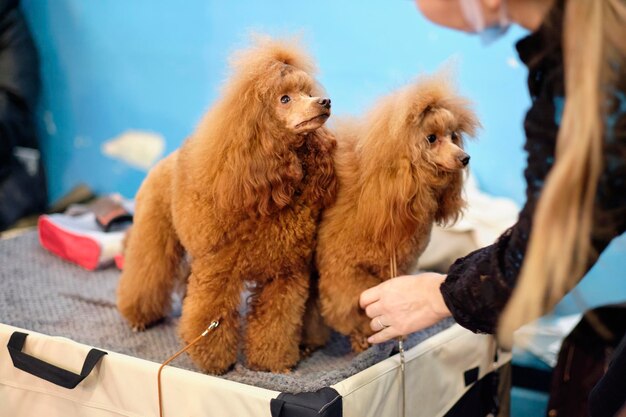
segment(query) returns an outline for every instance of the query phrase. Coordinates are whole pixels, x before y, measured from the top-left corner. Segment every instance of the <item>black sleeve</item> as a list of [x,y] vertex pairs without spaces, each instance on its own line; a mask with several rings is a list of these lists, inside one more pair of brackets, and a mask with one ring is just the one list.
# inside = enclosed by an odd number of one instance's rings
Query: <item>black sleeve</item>
[[40,87],[38,54],[24,18],[18,7],[17,1],[11,0],[1,0],[0,5],[0,166],[11,158],[13,147],[17,145],[31,147],[37,147],[34,118],[33,114]]
[[440,288],[445,302],[457,322],[464,327],[475,332],[490,333],[495,332],[499,315],[510,296],[513,287],[522,264],[531,228],[531,221],[534,208],[534,201],[527,203],[521,212],[517,223],[503,234],[496,243],[476,251],[463,258],[458,259],[450,268],[446,279]]

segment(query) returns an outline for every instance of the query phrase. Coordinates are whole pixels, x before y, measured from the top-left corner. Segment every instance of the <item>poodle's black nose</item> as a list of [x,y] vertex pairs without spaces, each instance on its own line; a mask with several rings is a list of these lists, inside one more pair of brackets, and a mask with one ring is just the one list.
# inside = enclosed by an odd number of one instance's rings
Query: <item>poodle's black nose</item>
[[459,157],[459,159],[463,166],[467,166],[470,160],[470,155],[464,153],[464,154]]
[[331,107],[331,99],[327,98],[322,98],[318,100],[318,104],[319,104],[325,108],[328,109],[332,108]]

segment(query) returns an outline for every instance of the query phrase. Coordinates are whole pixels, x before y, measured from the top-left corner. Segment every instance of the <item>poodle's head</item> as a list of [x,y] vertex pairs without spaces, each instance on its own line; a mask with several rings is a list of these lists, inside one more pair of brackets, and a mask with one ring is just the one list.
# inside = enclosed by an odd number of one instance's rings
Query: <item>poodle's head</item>
[[[471,108],[469,101],[456,94],[442,75],[436,75],[429,77],[424,77],[406,88],[397,95],[393,105],[398,111],[392,127],[398,133],[397,137],[405,142],[412,156],[412,162],[418,166],[422,165],[435,176],[444,177],[448,174],[456,173],[467,167],[471,157],[464,151],[464,138],[468,136],[474,137],[479,124],[477,117]],[[430,169],[425,166],[430,164]]]
[[234,76],[228,84],[224,95],[238,101],[245,114],[254,116],[256,124],[266,130],[273,130],[274,135],[301,135],[313,132],[325,124],[331,113],[331,101],[314,78],[315,68],[310,58],[302,52],[302,47],[293,41],[281,41],[262,36],[256,36],[252,47],[235,53],[230,61]]
[[461,213],[464,203],[462,194],[463,172],[471,159],[464,149],[464,138],[475,136],[480,123],[468,100],[460,96],[454,91],[444,74],[423,78],[407,88],[399,97],[399,102],[405,110],[404,120],[398,120],[398,129],[404,133],[416,175],[421,177],[421,186],[430,185],[437,202],[435,220],[442,224],[455,221]]
[[305,72],[286,64],[281,71],[280,79],[276,80],[276,88],[269,101],[273,102],[273,113],[278,121],[289,131],[296,134],[310,133],[321,127],[330,116],[331,110],[331,98],[321,97],[310,76]]
[[[217,179],[214,184],[214,196],[221,207],[232,209],[243,209],[249,212],[266,215],[289,204],[305,177],[315,189],[326,190],[334,177],[329,154],[336,143],[324,126],[331,113],[331,102],[315,79],[315,69],[311,59],[297,42],[256,36],[251,47],[236,52],[231,58],[231,75],[224,86],[221,99],[210,114],[205,124],[219,140],[215,142],[217,159],[214,169]],[[312,176],[307,170],[304,158],[309,158],[314,152],[319,158],[314,167],[326,175]],[[331,191],[320,191],[317,195],[327,194]]]
[[434,98],[421,112],[418,118],[416,126],[416,139],[417,145],[421,150],[425,159],[436,165],[439,170],[450,172],[462,170],[469,164],[470,156],[463,150],[463,136],[468,133],[472,136],[475,125],[473,120],[459,114],[454,109],[450,109],[445,100],[438,100]]
[[455,93],[442,75],[429,77],[423,77],[416,82],[382,99],[369,114],[358,146],[363,172],[362,196],[363,218],[369,217],[373,232],[381,238],[391,239],[395,236],[402,236],[401,229],[411,233],[411,226],[432,216],[434,221],[443,224],[455,221],[461,213],[464,203],[462,192],[463,173],[471,157],[463,149],[465,136],[475,136],[479,122],[468,101]]

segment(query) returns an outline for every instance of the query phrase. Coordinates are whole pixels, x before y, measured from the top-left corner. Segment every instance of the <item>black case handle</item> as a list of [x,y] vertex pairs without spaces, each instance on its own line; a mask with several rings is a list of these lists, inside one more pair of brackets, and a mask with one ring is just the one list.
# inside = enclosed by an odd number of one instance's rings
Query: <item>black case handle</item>
[[70,389],[75,388],[79,383],[85,379],[103,356],[108,353],[92,348],[87,355],[80,374],[76,374],[69,371],[46,362],[27,354],[21,351],[28,335],[20,332],[14,332],[11,336],[7,346],[10,355],[13,362],[14,367],[57,385]]
[[277,398],[271,399],[270,404],[270,409],[272,417],[342,417],[343,413],[342,397],[335,389],[328,387],[324,387],[317,391],[313,392],[305,392],[296,394],[284,393],[280,393]]

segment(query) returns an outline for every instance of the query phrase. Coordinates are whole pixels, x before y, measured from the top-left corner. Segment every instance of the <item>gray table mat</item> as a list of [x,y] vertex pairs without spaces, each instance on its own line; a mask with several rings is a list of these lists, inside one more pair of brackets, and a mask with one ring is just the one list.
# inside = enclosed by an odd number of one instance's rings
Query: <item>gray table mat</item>
[[[113,267],[91,272],[55,257],[40,246],[36,232],[32,231],[10,239],[0,240],[0,322],[49,335],[66,337],[84,344],[160,363],[182,347],[176,331],[179,309],[163,322],[143,332],[134,333],[116,310],[115,292],[120,272]],[[375,346],[357,355],[352,353],[347,338],[338,334],[334,334],[327,345],[299,363],[290,374],[276,374],[249,370],[239,363],[229,372],[221,377],[231,380],[267,389],[293,393],[314,391],[336,383],[365,369],[393,355],[396,344],[391,342]],[[422,331],[412,334],[405,343],[408,349],[455,323],[450,318]],[[170,365],[194,371],[199,371],[187,355],[182,355]]]

